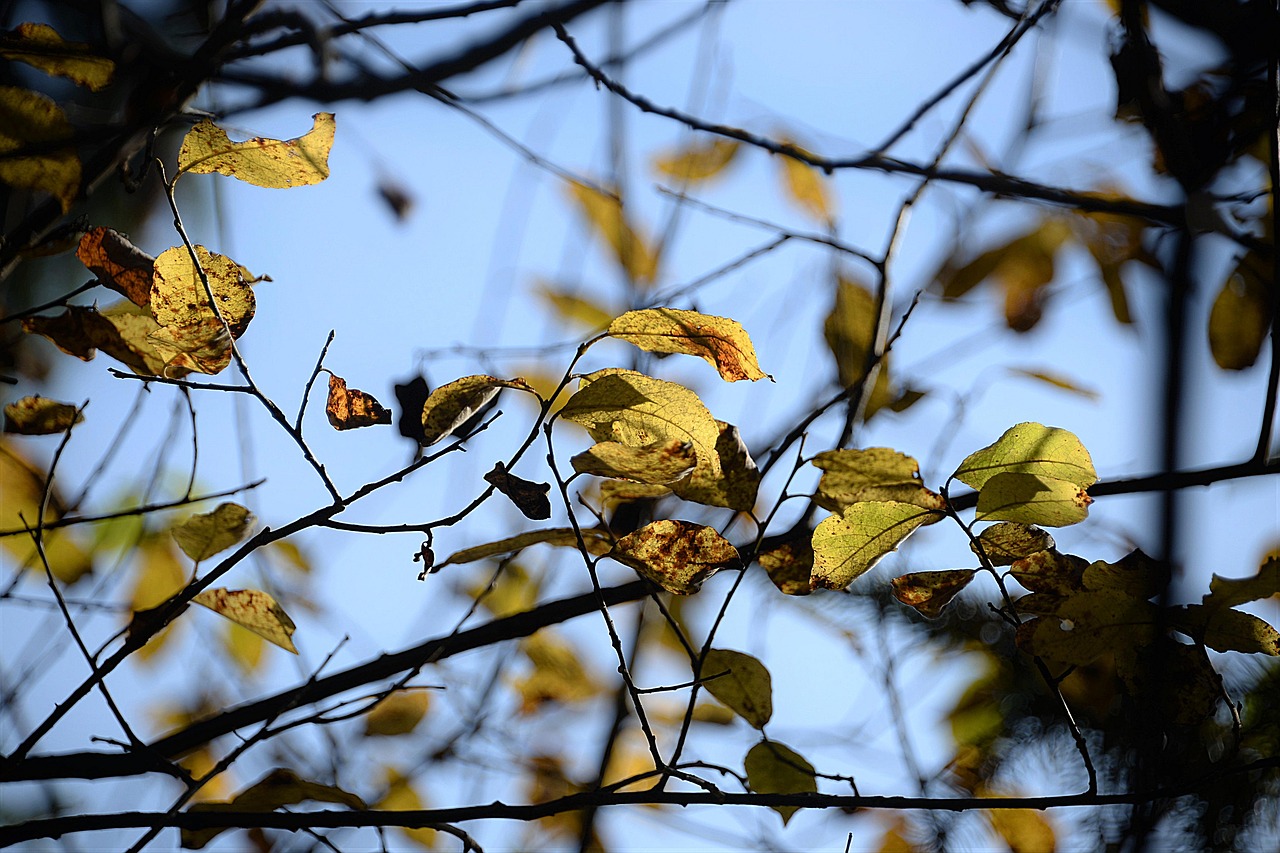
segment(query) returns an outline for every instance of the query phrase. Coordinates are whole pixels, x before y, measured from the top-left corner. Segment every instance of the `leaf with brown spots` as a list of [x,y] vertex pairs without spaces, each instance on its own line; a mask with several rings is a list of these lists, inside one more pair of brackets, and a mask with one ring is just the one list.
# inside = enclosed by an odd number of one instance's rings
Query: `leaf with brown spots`
[[172,536],[187,556],[199,563],[242,541],[246,536],[255,518],[245,507],[231,502],[225,502],[209,513],[193,515],[182,524],[172,529]]
[[286,188],[317,184],[329,176],[328,160],[335,133],[334,114],[318,113],[313,116],[313,129],[303,136],[288,140],[257,137],[241,142],[232,142],[223,130],[207,119],[200,121],[184,138],[178,157],[178,176],[185,173],[202,174],[219,173],[263,188]]
[[784,595],[808,595],[812,592],[811,580],[814,558],[810,531],[803,529],[774,540],[766,539],[756,557],[757,561],[766,572],[770,580]]
[[508,497],[524,516],[532,520],[541,520],[551,517],[551,508],[548,493],[550,486],[546,483],[537,483],[520,478],[509,472],[500,460],[491,471],[485,474],[484,479],[491,484],[500,492]]
[[930,618],[936,618],[946,606],[975,576],[975,570],[947,570],[906,574],[896,578],[892,582],[893,594],[900,602],[915,609],[923,615]]
[[608,329],[610,336],[633,344],[645,351],[696,355],[714,366],[725,381],[756,380],[769,377],[759,367],[751,340],[740,324],[731,319],[671,308],[655,308],[630,311],[613,320]]
[[826,450],[813,458],[812,464],[824,472],[819,482],[816,503],[837,513],[844,507],[860,501],[895,501],[913,504],[925,509],[944,510],[946,505],[941,496],[924,487],[919,474],[919,466],[914,458],[888,448]]
[[[256,311],[256,301],[251,285],[254,277],[231,259],[196,244],[194,251],[199,263],[198,268],[186,246],[166,249],[155,261],[151,294],[151,311],[160,328],[150,338],[170,366],[208,374],[220,372],[230,361],[231,341],[243,334]],[[205,278],[217,304],[216,313],[210,305]]]
[[28,435],[44,435],[62,433],[85,419],[76,406],[36,395],[25,397],[15,402],[4,406],[4,433]]
[[97,227],[86,232],[80,240],[75,255],[98,279],[101,284],[123,295],[136,305],[145,308],[150,304],[154,267],[156,259],[135,246],[120,233],[105,227]]
[[720,569],[740,563],[738,551],[712,528],[687,522],[666,519],[651,523],[619,540],[608,556],[631,567],[644,577],[672,593],[686,595],[696,592],[705,580]]
[[291,653],[298,654],[291,638],[297,627],[271,595],[258,590],[232,590],[220,588],[205,589],[191,600],[203,605]]
[[[1047,532],[1031,525],[1012,522],[1001,522],[987,527],[978,537],[978,542],[981,546],[981,552],[992,564],[997,566],[1010,565],[1023,558],[1054,547],[1054,540]],[[977,544],[970,542],[970,548],[975,554],[979,553]]]
[[330,372],[328,396],[326,412],[330,424],[338,431],[391,423],[391,412],[383,407],[372,395],[357,389],[348,389],[345,380]]

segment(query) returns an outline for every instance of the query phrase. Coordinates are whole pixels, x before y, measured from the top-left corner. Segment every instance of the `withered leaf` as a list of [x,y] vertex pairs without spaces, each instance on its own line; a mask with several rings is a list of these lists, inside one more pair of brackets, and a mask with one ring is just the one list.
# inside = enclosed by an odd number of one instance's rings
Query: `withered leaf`
[[97,278],[101,284],[121,294],[140,307],[146,308],[150,304],[155,258],[139,249],[120,233],[108,228],[99,226],[89,230],[80,239],[75,255]]
[[241,142],[232,142],[223,130],[207,119],[200,121],[184,138],[178,157],[178,175],[188,172],[195,174],[220,173],[263,188],[284,188],[311,185],[321,182],[329,176],[328,160],[335,133],[335,119],[332,113],[318,113],[313,116],[313,129],[299,138],[287,140],[257,137]]
[[231,502],[225,502],[209,513],[194,515],[171,530],[172,536],[187,556],[199,563],[242,541],[246,537],[255,517],[244,507]]
[[703,582],[718,570],[741,562],[737,550],[712,528],[683,521],[664,519],[652,523],[620,539],[609,554],[615,560],[631,567],[647,579],[675,594],[686,595],[696,592]]
[[548,493],[551,486],[547,483],[537,483],[520,478],[509,472],[502,461],[498,461],[490,472],[485,474],[484,479],[509,498],[525,517],[534,520],[541,520],[551,517],[551,508]]
[[930,618],[936,618],[946,606],[975,576],[975,570],[947,570],[906,574],[892,580],[893,595],[901,602],[915,609],[923,615]]
[[4,406],[4,433],[24,435],[44,435],[61,433],[85,419],[76,406],[36,395],[25,397],[15,402]]
[[630,311],[612,320],[608,330],[610,336],[633,344],[645,351],[694,355],[712,364],[725,381],[756,380],[769,377],[759,367],[752,342],[743,327],[735,320],[692,311],[668,308],[653,308]]
[[380,404],[372,395],[357,389],[348,389],[345,380],[335,374],[330,373],[328,397],[326,411],[329,422],[338,431],[391,423],[391,413]]
[[428,397],[421,410],[422,438],[423,446],[429,446],[454,433],[461,435],[460,429],[494,399],[502,388],[514,388],[527,391],[532,389],[521,379],[506,380],[486,375],[472,375],[455,380],[436,389]]
[[[1010,565],[1023,558],[1054,547],[1054,541],[1050,534],[1034,526],[1015,522],[1000,522],[987,527],[977,538],[982,547],[982,552],[992,564],[997,566]],[[971,542],[970,547],[975,554],[979,554],[977,545]]]
[[420,375],[411,378],[408,382],[394,385],[394,392],[401,410],[397,421],[397,431],[403,436],[422,444],[424,435],[422,421],[420,415],[430,394],[430,387],[425,378]]
[[270,594],[257,590],[234,590],[218,588],[209,588],[200,593],[191,600],[216,612],[291,653],[298,654],[291,638],[297,626]]

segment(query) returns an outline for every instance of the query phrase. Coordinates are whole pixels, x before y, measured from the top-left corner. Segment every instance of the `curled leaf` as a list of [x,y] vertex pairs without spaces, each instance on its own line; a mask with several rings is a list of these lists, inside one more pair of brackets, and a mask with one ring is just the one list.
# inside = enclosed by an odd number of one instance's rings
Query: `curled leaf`
[[762,729],[772,717],[772,697],[771,676],[764,664],[751,655],[731,650],[710,649],[702,665],[701,672],[704,687],[718,700],[740,716],[754,728]]
[[242,541],[246,536],[254,520],[253,516],[245,507],[227,501],[210,513],[194,515],[172,530],[172,536],[186,555],[199,563]]
[[4,406],[4,433],[24,435],[44,435],[62,433],[85,419],[76,406],[36,395],[25,397],[15,402]]
[[77,245],[76,256],[98,279],[101,284],[123,295],[136,305],[145,308],[150,304],[154,265],[156,259],[134,246],[127,238],[110,228],[96,227],[85,233]]
[[535,483],[516,476],[507,471],[503,462],[499,461],[491,471],[485,474],[484,479],[509,498],[525,517],[534,520],[541,520],[551,517],[551,508],[548,493],[550,485],[546,483]]
[[372,395],[357,389],[348,389],[345,380],[335,374],[330,373],[328,396],[326,412],[330,424],[338,431],[391,423],[391,413],[380,404]]
[[421,440],[422,446],[429,446],[450,435],[493,399],[502,388],[515,388],[528,391],[529,387],[522,379],[506,380],[486,375],[474,375],[461,378],[440,387],[430,394],[421,410],[422,435]]
[[945,510],[945,501],[937,494],[924,487],[920,479],[918,463],[914,458],[888,448],[832,450],[819,453],[811,463],[824,471],[818,486],[818,504],[834,511],[860,501],[896,501],[913,504],[925,509]]
[[761,475],[736,426],[723,421],[715,420],[719,433],[715,445],[716,465],[698,464],[686,477],[671,484],[670,488],[682,499],[706,505],[726,507],[742,512],[750,512],[755,506]]
[[694,593],[708,577],[723,568],[738,564],[740,560],[737,550],[712,528],[682,521],[665,519],[651,523],[619,540],[608,556],[634,569],[644,577],[672,593],[685,595]]
[[892,583],[893,595],[901,602],[915,609],[923,615],[930,618],[936,618],[950,601],[972,580],[975,574],[975,570],[947,570],[907,574],[894,579]]
[[[197,268],[186,246],[170,248],[155,259],[150,305],[151,312],[160,328],[149,337],[169,365],[208,374],[217,373],[229,363],[231,340],[243,334],[256,311],[256,300],[251,285],[253,275],[229,258],[197,245],[193,249],[200,264]],[[207,279],[217,305],[217,313],[212,309],[201,272]]]
[[633,344],[645,351],[696,355],[712,364],[726,381],[755,380],[768,377],[759,367],[751,340],[740,324],[731,319],[671,308],[656,308],[630,311],[613,320],[608,329],[610,336]]
[[192,600],[214,611],[291,653],[298,654],[291,638],[297,627],[271,595],[258,590],[232,590],[212,587],[196,595]]
[[334,140],[335,124],[333,113],[318,113],[313,116],[313,129],[297,139],[281,140],[259,137],[236,143],[229,140],[225,132],[208,119],[200,121],[185,137],[178,155],[178,173],[208,174],[219,173],[263,188],[284,188],[317,184],[329,176],[328,156]]

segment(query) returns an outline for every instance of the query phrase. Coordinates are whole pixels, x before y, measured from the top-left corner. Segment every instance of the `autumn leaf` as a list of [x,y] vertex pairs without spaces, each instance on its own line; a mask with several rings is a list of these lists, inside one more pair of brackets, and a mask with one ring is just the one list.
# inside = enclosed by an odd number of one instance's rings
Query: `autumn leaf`
[[692,471],[696,463],[696,455],[691,442],[671,439],[637,447],[633,447],[614,441],[599,442],[589,449],[572,457],[571,464],[576,472],[611,478],[621,478],[652,485],[664,485],[680,479]]
[[559,317],[569,323],[591,331],[603,329],[608,326],[615,316],[615,312],[609,310],[577,292],[573,292],[543,281],[535,291],[556,313]]
[[774,540],[765,540],[755,558],[766,572],[770,580],[784,595],[808,595],[812,591],[811,580],[814,558],[811,536],[808,530],[801,530]]
[[430,395],[430,388],[424,376],[419,375],[410,378],[407,382],[394,384],[394,392],[400,408],[400,413],[397,419],[397,430],[399,434],[416,442],[421,445],[424,439],[423,427],[421,413]]
[[667,152],[654,158],[653,165],[655,172],[681,183],[700,183],[721,174],[733,160],[739,149],[739,142],[716,136],[703,141],[694,140],[684,147]]
[[658,250],[630,224],[624,211],[622,203],[615,193],[606,193],[577,182],[570,182],[568,186],[570,194],[589,223],[611,248],[620,267],[639,285],[649,285],[656,279],[659,261]]
[[[464,564],[499,555],[515,553],[533,545],[542,543],[563,547],[578,547],[578,535],[573,528],[549,528],[531,531],[455,552],[442,562],[437,564],[437,569],[452,564]],[[607,530],[584,528],[580,531],[589,552],[596,556],[601,556],[609,552],[614,544]]]
[[551,517],[551,506],[547,495],[551,485],[545,483],[535,483],[516,476],[507,470],[503,462],[499,461],[490,472],[485,474],[484,479],[509,498],[525,517],[535,521]]
[[702,685],[719,701],[739,715],[754,728],[762,729],[772,717],[772,695],[771,676],[767,668],[753,656],[732,650],[711,649],[704,660],[701,669]]
[[1248,613],[1228,608],[1219,608],[1193,604],[1177,608],[1170,617],[1177,629],[1216,651],[1225,652],[1229,651],[1272,656],[1280,656],[1280,633],[1263,619]]
[[839,384],[847,388],[866,377],[867,357],[874,342],[878,320],[875,299],[867,288],[840,275],[836,282],[833,306],[822,324],[824,338],[835,361]]
[[296,627],[294,623],[272,596],[258,590],[232,590],[220,588],[210,588],[196,595],[192,600],[214,611],[262,637],[268,641],[296,655],[297,650],[291,639]]
[[1214,301],[1209,320],[1208,333],[1211,353],[1218,366],[1226,370],[1243,370],[1253,365],[1267,336],[1275,306],[1274,260],[1264,258],[1256,252],[1251,252],[1242,258],[1224,283]]
[[820,453],[810,462],[824,472],[819,482],[817,502],[823,507],[837,512],[844,507],[860,501],[896,501],[913,504],[925,509],[944,510],[946,505],[941,496],[924,487],[920,479],[918,463],[914,458],[888,448],[867,448],[863,449],[840,449]]
[[979,492],[976,519],[982,521],[1003,520],[1054,527],[1068,526],[1085,520],[1092,500],[1083,487],[1069,481],[1028,473],[1001,472],[990,478]]
[[[796,752],[780,742],[765,740],[754,745],[746,756],[744,763],[748,784],[752,791],[762,794],[788,794],[817,793],[816,771],[809,762]],[[795,806],[770,806],[781,815],[784,826],[799,808]]]
[[608,331],[610,336],[633,344],[645,351],[696,355],[714,366],[725,381],[756,380],[769,377],[759,367],[751,340],[740,324],[731,319],[671,308],[655,308],[630,311],[611,321]]
[[70,143],[73,130],[63,111],[53,100],[42,94],[17,87],[0,86],[0,180],[14,187],[44,191],[58,200],[64,214],[70,211],[79,193],[81,177],[81,163]]
[[[333,803],[359,810],[368,809],[367,805],[357,796],[338,787],[304,780],[291,770],[279,767],[225,803],[196,803],[189,808],[190,812],[215,812],[224,811],[247,812],[270,812],[282,807],[312,801]],[[182,829],[181,834],[181,846],[187,849],[200,849],[230,827],[217,827],[206,829]]]
[[438,388],[429,395],[421,411],[422,434],[422,446],[430,446],[454,432],[497,395],[502,388],[512,388],[530,391],[529,386],[522,379],[505,380],[486,375],[472,375],[455,380]]
[[718,434],[715,447],[717,465],[699,464],[684,478],[669,484],[672,491],[682,499],[706,505],[726,507],[742,512],[750,512],[755,506],[761,475],[736,426],[716,419]]
[[121,234],[109,228],[96,227],[85,233],[80,240],[75,255],[97,278],[100,283],[126,297],[133,303],[145,309],[150,304],[155,258],[140,250]]
[[383,407],[373,396],[363,391],[348,388],[345,380],[335,374],[330,373],[326,414],[331,425],[338,431],[391,423],[391,412]]
[[915,609],[923,615],[930,618],[936,618],[946,606],[975,576],[975,570],[944,570],[908,574],[895,578],[892,582],[893,594],[900,602]]
[[1056,595],[1067,595],[1083,589],[1083,574],[1088,565],[1087,561],[1077,556],[1061,553],[1051,548],[1018,558],[1011,564],[1010,573],[1024,587],[1029,590]]
[[253,516],[245,507],[226,501],[210,513],[194,515],[172,530],[172,536],[184,553],[197,562],[201,562],[238,543],[245,538],[254,520]]
[[1098,392],[1083,386],[1059,373],[1045,370],[1034,370],[1018,368],[1009,368],[1010,374],[1027,378],[1071,393],[1089,400],[1096,400],[1101,396]]
[[1088,452],[1078,438],[1069,431],[1032,422],[1024,422],[1010,428],[994,443],[973,453],[964,460],[951,476],[976,489],[982,489],[988,480],[1001,473],[1031,474],[1061,480],[1086,488],[1097,481],[1097,475]]
[[[787,195],[811,216],[825,224],[833,220],[835,213],[835,206],[827,185],[818,170],[803,161],[789,155],[779,155],[783,185]],[[780,143],[806,156],[811,153],[796,145],[793,140],[782,138]]]
[[1260,567],[1258,573],[1250,577],[1234,579],[1214,575],[1210,582],[1210,591],[1201,601],[1206,607],[1217,608],[1224,608],[1280,595],[1280,558],[1272,556],[1265,560]]
[[94,47],[83,43],[65,41],[51,26],[39,23],[24,23],[0,36],[0,56],[28,64],[48,74],[66,78],[95,92],[102,90],[111,82],[115,68],[114,62],[106,57],[94,56]]
[[1081,582],[1084,589],[1093,590],[1115,590],[1137,598],[1148,599],[1163,592],[1168,586],[1171,576],[1169,566],[1165,563],[1151,559],[1139,549],[1135,549],[1115,563],[1096,561],[1087,566],[1081,576]]
[[1017,631],[1017,643],[1024,652],[1068,665],[1086,665],[1103,654],[1117,649],[1146,647],[1157,638],[1158,609],[1148,601],[1113,590],[1079,592],[1065,598],[1047,615],[1040,616],[1022,624]]
[[819,523],[813,534],[814,566],[812,580],[814,588],[842,589],[867,571],[886,554],[893,550],[920,526],[939,520],[942,514],[906,502],[877,500],[853,503]]
[[23,319],[23,332],[44,336],[62,351],[84,361],[92,360],[99,349],[142,375],[165,375],[178,379],[190,372],[181,368],[168,368],[152,337],[160,328],[148,310],[123,300],[100,311],[90,306],[70,306],[61,314],[50,317],[38,316]]
[[36,395],[26,397],[4,406],[4,433],[28,435],[44,435],[62,433],[84,420],[83,415],[76,406]]
[[263,188],[285,188],[317,184],[329,176],[328,156],[334,140],[335,124],[333,113],[318,113],[313,116],[313,129],[297,139],[281,140],[259,137],[242,142],[231,142],[224,131],[207,118],[196,124],[184,139],[178,157],[178,176],[185,173],[200,174],[220,173]]
[[737,550],[712,528],[682,521],[664,519],[649,524],[619,540],[609,554],[611,558],[634,569],[644,577],[672,593],[686,595],[694,593],[708,577],[721,569],[738,564],[740,560]]
[[546,702],[565,704],[583,702],[599,694],[601,686],[580,660],[572,645],[557,633],[544,629],[521,641],[520,648],[534,668],[529,673],[515,681],[514,686],[521,699],[521,714],[535,713]]
[[[416,811],[424,808],[426,804],[409,779],[389,767],[386,772],[387,780],[387,789],[385,795],[373,806],[378,809],[392,811]],[[422,850],[435,850],[436,830],[425,827],[398,827],[399,831]]]
[[[992,565],[1000,566],[1009,565],[1023,558],[1054,547],[1054,540],[1047,532],[1031,525],[1013,522],[1001,522],[987,527],[977,538],[977,544],[970,542],[970,548],[976,554],[982,553]],[[982,546],[979,553],[978,544]]]
[[[172,247],[156,257],[151,294],[151,312],[160,327],[150,335],[150,340],[169,365],[207,374],[218,373],[229,364],[231,341],[244,333],[256,310],[256,300],[250,283],[255,279],[249,272],[229,258],[196,245],[194,251],[199,263],[198,269],[186,247]],[[217,305],[217,313],[211,308],[201,271],[207,279]]]
[[429,706],[429,693],[424,690],[400,690],[385,697],[365,716],[364,731],[365,736],[396,736],[412,732],[425,716]]

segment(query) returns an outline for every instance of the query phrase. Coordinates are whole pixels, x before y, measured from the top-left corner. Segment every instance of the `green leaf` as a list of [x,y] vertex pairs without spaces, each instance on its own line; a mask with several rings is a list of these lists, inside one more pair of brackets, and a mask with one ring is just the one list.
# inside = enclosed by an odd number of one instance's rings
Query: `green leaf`
[[710,649],[702,665],[701,674],[704,687],[719,701],[739,715],[754,728],[762,729],[772,717],[772,690],[770,673],[760,661],[751,655],[731,650]]
[[912,504],[925,509],[944,510],[946,505],[941,496],[925,488],[920,480],[918,463],[911,457],[888,448],[832,450],[819,453],[811,463],[824,471],[818,486],[818,503],[825,508],[837,511],[853,503],[865,501],[895,501]]
[[328,157],[334,141],[335,123],[333,113],[318,113],[313,116],[313,129],[297,139],[281,140],[259,137],[240,142],[231,142],[225,132],[208,119],[204,119],[192,128],[185,137],[178,155],[178,176],[185,173],[200,174],[220,173],[262,188],[285,188],[317,184],[329,176]]
[[669,485],[675,494],[685,500],[712,506],[726,507],[747,513],[754,508],[761,476],[736,426],[716,419],[718,434],[715,449],[718,465],[698,465],[684,478]]
[[[361,810],[368,808],[359,797],[340,788],[304,780],[288,769],[276,769],[226,803],[195,803],[188,811],[216,812],[221,811],[252,811],[269,812],[281,807],[311,801],[334,803]],[[191,830],[183,829],[181,833],[181,846],[187,849],[199,849],[230,827]]]
[[1085,520],[1092,500],[1083,487],[1068,481],[1034,474],[1005,472],[997,474],[986,482],[979,493],[976,519],[982,521],[1004,520],[1055,527],[1067,526]]
[[1225,578],[1215,574],[1210,581],[1210,593],[1203,598],[1203,604],[1207,607],[1223,608],[1280,595],[1280,558],[1270,557],[1260,566],[1258,573],[1251,577],[1239,579]]
[[1280,632],[1262,619],[1251,614],[1228,608],[1213,608],[1202,605],[1187,605],[1175,610],[1172,619],[1181,631],[1202,642],[1208,647],[1221,652],[1229,651],[1280,656]]
[[254,518],[246,508],[230,501],[220,505],[210,513],[193,515],[182,524],[172,529],[172,536],[185,554],[197,562],[201,562],[242,541],[247,535]]
[[696,456],[691,443],[672,439],[638,447],[632,447],[613,441],[599,442],[589,449],[572,457],[571,464],[576,472],[604,477],[626,479],[650,485],[664,485],[682,478],[692,471],[696,463]]
[[95,92],[105,88],[111,81],[115,68],[114,62],[107,58],[93,55],[93,47],[83,43],[64,41],[52,27],[39,23],[24,23],[0,37],[0,56],[29,64],[48,74],[66,78]]
[[833,306],[824,321],[823,329],[824,337],[835,361],[840,385],[847,387],[855,384],[866,376],[867,354],[873,345],[878,320],[874,295],[865,287],[841,276],[837,278]]
[[[0,181],[17,188],[42,190],[59,200],[63,214],[69,212],[79,193],[81,177],[81,163],[70,143],[74,132],[63,110],[51,99],[42,94],[17,87],[0,86]],[[31,154],[20,153],[28,149],[33,150]]]
[[1224,283],[1215,299],[1209,319],[1208,334],[1211,353],[1218,366],[1227,370],[1243,370],[1253,365],[1268,334],[1271,317],[1275,309],[1272,292],[1274,285],[1274,260],[1265,258],[1254,251],[1242,258]]
[[4,406],[4,425],[3,429],[5,433],[25,435],[44,435],[62,433],[84,420],[83,416],[75,405],[37,396],[26,397]]
[[717,176],[732,162],[739,148],[739,142],[719,137],[712,137],[703,142],[694,140],[684,147],[656,157],[653,162],[654,170],[659,174],[670,178],[680,183],[698,183]]
[[[987,527],[977,538],[982,547],[982,552],[992,564],[997,566],[1010,565],[1023,558],[1053,548],[1055,544],[1053,538],[1045,531],[1031,525],[1012,522],[1001,522]],[[975,554],[979,553],[977,546],[971,542],[970,547]]]
[[866,501],[852,503],[844,508],[839,515],[833,515],[819,523],[813,534],[814,567],[812,583],[817,588],[842,589],[867,571],[882,557],[893,550],[920,526],[937,521],[942,517],[940,512],[925,510],[913,504],[897,501]]
[[753,380],[770,377],[760,369],[751,340],[740,324],[731,319],[671,308],[655,308],[630,311],[611,321],[608,331],[610,336],[633,344],[644,351],[692,355],[702,358],[715,367],[725,381]]
[[900,602],[915,609],[927,618],[936,618],[946,606],[975,576],[975,570],[943,570],[907,574],[896,578],[892,582],[893,594]]
[[297,626],[271,595],[258,590],[232,590],[220,588],[209,588],[200,593],[191,600],[214,611],[291,653],[298,654],[291,638]]
[[[542,543],[563,547],[578,547],[578,538],[573,528],[550,528],[530,531],[485,544],[457,551],[442,562],[436,564],[437,569],[452,564],[466,564],[490,557],[518,552],[529,546]],[[613,542],[608,530],[583,528],[581,534],[589,552],[596,556],[602,556],[611,550]]]
[[[818,789],[815,770],[809,762],[790,748],[778,742],[765,740],[757,743],[748,753],[743,764],[751,791],[762,794],[793,794],[816,793]],[[784,826],[799,808],[795,806],[771,806],[781,815]]]
[[424,447],[434,444],[452,433],[487,403],[503,388],[513,388],[526,391],[532,390],[522,379],[506,380],[486,375],[472,375],[455,380],[434,390],[426,400],[421,413],[423,432],[421,443]]
[[1067,430],[1026,422],[1010,428],[994,443],[972,454],[963,461],[952,476],[975,489],[981,489],[988,480],[1001,473],[1031,474],[1063,480],[1086,488],[1098,480],[1088,452],[1076,436]]
[[664,519],[649,524],[619,540],[609,555],[613,559],[631,567],[644,577],[672,593],[682,595],[693,594],[708,577],[723,568],[741,563],[736,549],[712,528],[682,521]]

